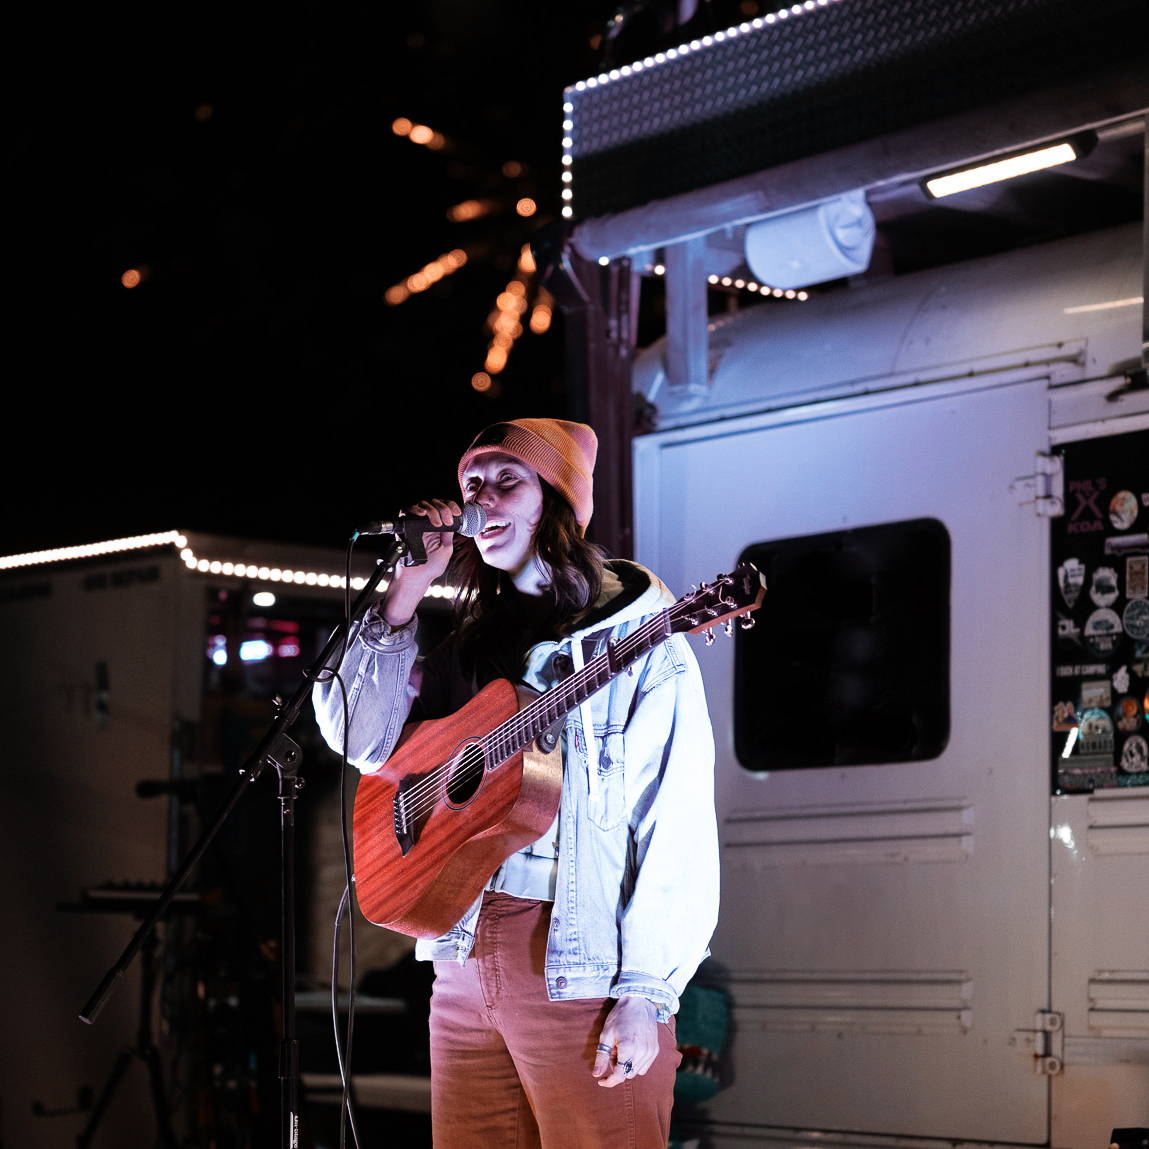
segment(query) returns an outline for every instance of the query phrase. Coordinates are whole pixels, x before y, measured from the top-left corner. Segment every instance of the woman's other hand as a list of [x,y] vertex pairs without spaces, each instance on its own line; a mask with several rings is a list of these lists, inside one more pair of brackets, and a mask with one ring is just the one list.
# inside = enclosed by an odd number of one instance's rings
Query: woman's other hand
[[629,1078],[646,1074],[659,1052],[657,1008],[649,999],[629,993],[618,999],[608,1015],[598,1039],[595,1063],[592,1072],[601,1087],[611,1088],[624,1082]]

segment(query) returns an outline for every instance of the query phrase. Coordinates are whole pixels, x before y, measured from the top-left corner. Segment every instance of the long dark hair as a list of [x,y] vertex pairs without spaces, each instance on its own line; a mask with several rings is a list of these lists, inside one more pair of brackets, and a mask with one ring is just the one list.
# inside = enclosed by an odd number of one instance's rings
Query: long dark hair
[[[570,632],[576,619],[599,598],[603,579],[603,551],[584,538],[571,505],[540,477],[543,500],[541,516],[534,537],[534,553],[550,573],[550,590],[554,599],[552,611],[545,628],[557,636]],[[475,651],[488,640],[497,640],[515,598],[509,574],[484,563],[474,539],[466,538],[457,543],[446,577],[458,590],[455,606],[456,624],[463,651]]]

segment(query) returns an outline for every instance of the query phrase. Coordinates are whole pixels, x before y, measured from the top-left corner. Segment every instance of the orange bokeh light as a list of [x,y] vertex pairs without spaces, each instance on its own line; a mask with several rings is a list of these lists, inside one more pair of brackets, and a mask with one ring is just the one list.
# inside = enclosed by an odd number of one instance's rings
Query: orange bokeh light
[[516,203],[516,212],[524,218],[532,216],[537,211],[537,205],[534,200],[528,197],[523,197]]
[[411,120],[404,117],[399,117],[393,121],[392,126],[393,133],[399,136],[406,136],[410,134],[414,125]]
[[122,286],[129,289],[138,286],[142,281],[142,275],[138,269],[132,268],[123,272],[121,276],[121,282]]
[[492,383],[491,377],[485,372],[477,372],[472,376],[471,383],[472,388],[478,392],[484,392],[490,390]]
[[408,137],[413,143],[424,145],[429,144],[434,137],[434,131],[426,125],[416,124],[410,130]]
[[479,200],[466,200],[450,207],[447,212],[448,219],[455,223],[475,218],[481,214],[482,206]]

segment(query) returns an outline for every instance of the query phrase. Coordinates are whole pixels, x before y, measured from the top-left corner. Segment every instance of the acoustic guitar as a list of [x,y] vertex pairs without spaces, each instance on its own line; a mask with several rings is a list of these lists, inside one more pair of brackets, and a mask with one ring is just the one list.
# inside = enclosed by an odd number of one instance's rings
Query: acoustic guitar
[[360,909],[371,922],[416,937],[437,937],[458,923],[502,861],[544,834],[558,812],[562,788],[561,729],[566,715],[653,648],[674,634],[706,632],[708,646],[714,639],[712,628],[723,622],[729,634],[738,615],[743,629],[755,625],[749,613],[759,607],[766,589],[760,572],[745,562],[729,575],[721,575],[654,615],[543,694],[505,679],[493,681],[451,717],[410,724],[399,746],[379,771],[361,776],[354,805],[355,890]]

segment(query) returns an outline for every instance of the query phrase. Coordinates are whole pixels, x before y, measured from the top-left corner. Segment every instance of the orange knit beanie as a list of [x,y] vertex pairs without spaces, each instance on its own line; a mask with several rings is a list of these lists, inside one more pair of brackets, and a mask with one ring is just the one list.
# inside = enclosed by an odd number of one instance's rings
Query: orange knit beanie
[[509,455],[530,467],[572,505],[578,523],[585,533],[593,511],[593,471],[597,453],[597,438],[592,428],[584,424],[564,420],[543,418],[517,420],[493,425],[480,433],[463,454],[457,470],[461,486],[466,466],[478,456],[497,452]]

